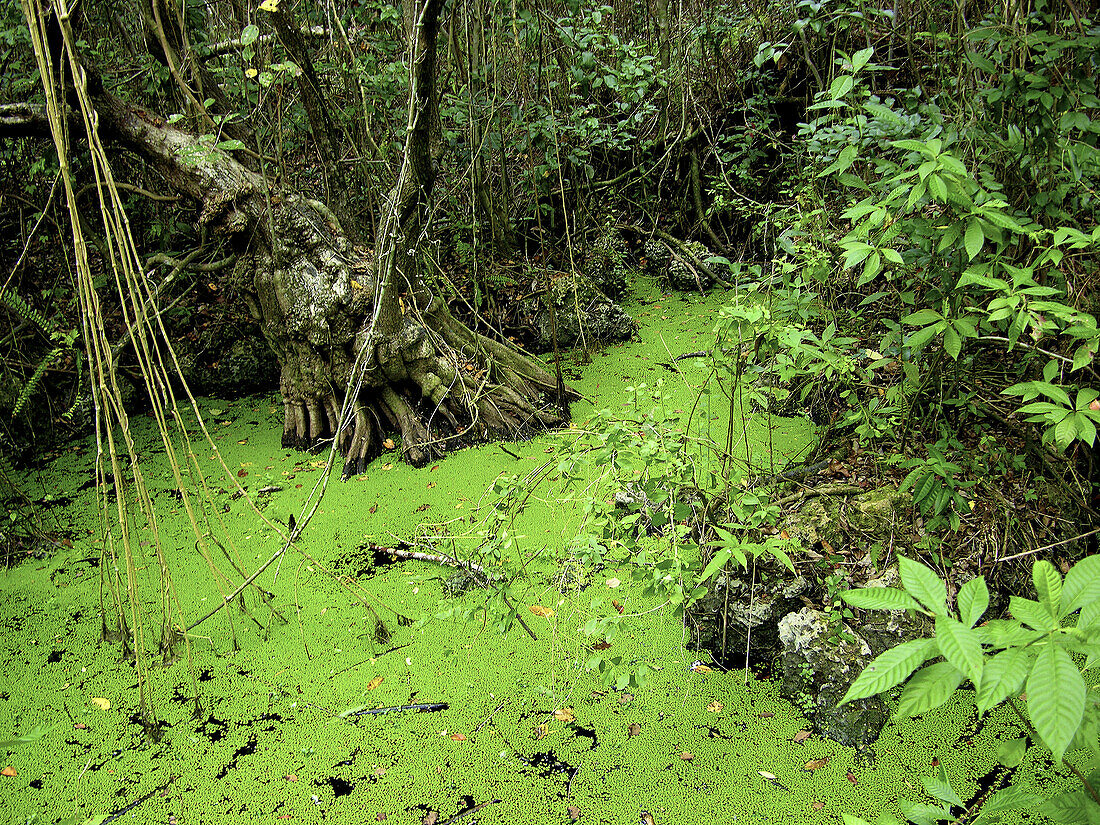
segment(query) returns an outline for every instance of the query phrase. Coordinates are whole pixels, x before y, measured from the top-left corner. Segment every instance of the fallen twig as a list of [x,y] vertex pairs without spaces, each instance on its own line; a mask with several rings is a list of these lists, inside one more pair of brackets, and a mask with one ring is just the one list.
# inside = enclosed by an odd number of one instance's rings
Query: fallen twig
[[444,702],[437,703],[419,703],[385,707],[381,708],[360,709],[352,711],[346,711],[338,715],[342,718],[348,718],[366,715],[374,715],[383,714],[391,712],[410,711],[425,712],[436,712],[448,709],[450,703]]

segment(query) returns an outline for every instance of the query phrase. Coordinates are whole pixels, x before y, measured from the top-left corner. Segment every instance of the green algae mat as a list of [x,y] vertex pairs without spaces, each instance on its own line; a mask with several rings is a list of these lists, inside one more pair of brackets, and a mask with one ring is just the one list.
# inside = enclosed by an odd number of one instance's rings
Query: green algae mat
[[[518,586],[530,635],[517,625],[503,633],[477,619],[485,591],[457,592],[452,569],[417,560],[395,561],[371,547],[446,541],[453,552],[471,546],[494,479],[537,469],[563,447],[563,436],[546,436],[529,442],[464,450],[417,471],[384,454],[366,473],[342,483],[334,480],[300,541],[258,580],[270,598],[253,592],[194,629],[184,656],[148,670],[148,701],[158,723],[151,738],[140,723],[134,664],[120,659],[120,646],[100,640],[101,518],[96,510],[92,442],[74,444],[21,482],[40,503],[44,524],[66,540],[50,557],[28,559],[0,573],[0,762],[0,823],[50,822],[263,823],[289,822],[538,823],[837,822],[844,811],[870,818],[902,797],[920,799],[920,778],[943,766],[964,799],[978,796],[994,781],[997,743],[1020,735],[1013,721],[995,713],[978,722],[972,704],[962,699],[903,725],[889,726],[871,753],[858,753],[811,734],[798,712],[778,697],[777,684],[756,675],[712,669],[706,654],[685,649],[686,630],[669,608],[645,599],[628,571],[608,564],[566,584],[561,572],[580,518],[575,497],[540,488],[513,527],[528,573]],[[575,405],[575,418],[584,419],[596,405],[615,410],[661,378],[675,412],[687,415],[706,376],[702,363],[688,359],[674,375],[660,365],[678,354],[706,348],[721,296],[657,297],[633,310],[642,324],[638,340],[603,350],[584,366],[573,356],[565,369],[590,401]],[[277,397],[200,403],[221,456],[267,520],[285,523],[297,516],[325,466],[324,458],[281,449],[281,410]],[[220,603],[227,591],[197,547],[151,421],[134,424],[180,611],[190,623]],[[208,445],[196,439],[194,449],[211,497],[199,516],[233,564],[253,571],[279,548],[279,540],[225,475]],[[602,654],[651,669],[642,689],[614,689],[589,672],[584,623],[611,609],[635,618]],[[742,448],[783,464],[804,452],[814,433],[805,420],[749,420]],[[152,616],[164,600],[153,541],[137,536],[139,591]],[[1042,788],[1067,781],[1032,753],[1016,775]],[[702,405],[695,415],[725,432],[727,411]],[[475,617],[465,623],[448,617],[465,610]]]

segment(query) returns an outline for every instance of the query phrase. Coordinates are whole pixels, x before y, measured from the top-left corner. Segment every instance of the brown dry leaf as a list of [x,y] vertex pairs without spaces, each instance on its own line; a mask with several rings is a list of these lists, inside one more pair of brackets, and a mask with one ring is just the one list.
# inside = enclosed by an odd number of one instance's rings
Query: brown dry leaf
[[571,805],[567,807],[567,812],[571,820],[575,822],[581,818],[581,812],[578,806]]
[[90,701],[97,707],[103,710],[107,710],[110,709],[111,704],[108,698],[101,697],[92,697]]
[[628,737],[632,737],[641,734],[641,728],[640,724],[636,723],[631,723],[628,727]]
[[825,803],[820,801],[814,801],[810,807],[814,810],[821,810],[824,806]]
[[858,785],[858,779],[851,771],[847,771],[846,777],[850,783],[854,785]]
[[684,761],[691,761],[694,759],[694,755],[687,751],[685,751],[680,753],[680,759]]
[[0,775],[8,777],[13,777],[17,776],[17,770],[13,767],[7,766],[0,770]]
[[297,782],[298,778],[296,774],[288,774],[284,776],[284,780],[292,782]]
[[369,509],[369,513],[373,515],[373,514],[377,512],[378,507],[377,503],[371,505]]
[[450,736],[450,740],[457,741],[466,741],[467,737],[461,733],[455,733]]
[[366,690],[372,690],[379,686],[384,681],[384,677],[380,675],[371,679],[366,686]]
[[572,708],[562,708],[554,712],[554,717],[557,721],[566,722],[571,722],[575,721],[575,715]]
[[805,763],[804,768],[806,770],[812,772],[828,764],[831,757],[827,755],[819,759],[809,761]]
[[807,730],[801,730],[792,737],[792,741],[796,743],[801,743],[807,740],[812,734],[812,732]]
[[422,825],[434,825],[439,819],[439,814],[436,810],[431,810],[422,820]]
[[620,695],[619,700],[620,704],[625,704],[631,702],[635,698],[633,694],[627,693],[625,692]]
[[721,712],[724,707],[722,703],[717,701],[713,701],[707,706],[706,710],[712,713],[717,713]]
[[548,731],[548,726],[545,722],[535,727],[534,732],[534,736],[536,740],[540,740],[546,736]]
[[240,478],[247,477],[248,475],[248,471],[243,469],[242,469],[238,471],[237,476]]
[[655,821],[653,816],[648,811],[642,810],[640,813],[640,819],[641,825],[655,825]]
[[552,609],[539,605],[531,605],[529,608],[530,612],[541,617],[548,618],[553,617],[555,614]]
[[417,507],[415,512],[422,512],[430,508],[431,505],[428,503],[424,503]]

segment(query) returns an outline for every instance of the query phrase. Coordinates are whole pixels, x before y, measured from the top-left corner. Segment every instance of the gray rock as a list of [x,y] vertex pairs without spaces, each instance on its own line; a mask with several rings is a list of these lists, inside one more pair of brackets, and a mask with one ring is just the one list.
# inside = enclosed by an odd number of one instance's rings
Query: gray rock
[[628,248],[620,233],[609,227],[597,239],[587,254],[584,269],[585,273],[594,286],[611,299],[620,300],[628,292],[631,279],[631,271],[627,264]]
[[876,696],[839,706],[850,685],[873,658],[872,648],[844,624],[834,632],[827,615],[808,606],[784,616],[777,627],[783,649],[781,660],[782,672],[781,695],[801,709],[819,733],[845,746],[864,747],[876,741],[888,718],[888,711],[882,699]]
[[578,343],[583,333],[587,342],[607,342],[627,340],[637,331],[637,323],[616,303],[601,292],[586,278],[579,274],[575,280],[565,273],[552,273],[548,295],[542,296],[543,304],[535,314],[532,325],[536,336],[535,347],[543,350],[553,348],[554,319],[544,300],[554,300],[558,346],[568,347]]
[[744,666],[747,651],[749,664],[771,664],[780,652],[779,620],[803,604],[801,597],[810,590],[810,583],[800,576],[792,581],[776,576],[762,582],[759,577],[754,586],[747,580],[723,572],[713,582],[708,593],[689,610],[688,618],[691,628],[691,648],[708,651],[721,666],[730,668]]
[[[713,285],[713,281],[709,274],[698,268],[694,260],[679,253],[671,256],[664,279],[671,288],[683,291],[705,291]],[[697,241],[689,241],[683,244],[684,250],[688,252],[697,260],[705,262],[712,254],[703,244]]]
[[[872,652],[873,656],[877,656],[900,643],[932,635],[934,623],[922,615],[903,610],[895,611],[874,611],[862,611],[862,618],[859,624],[859,636],[866,641]],[[869,587],[900,587],[898,568],[895,563],[889,567],[877,578],[868,580],[864,586]]]

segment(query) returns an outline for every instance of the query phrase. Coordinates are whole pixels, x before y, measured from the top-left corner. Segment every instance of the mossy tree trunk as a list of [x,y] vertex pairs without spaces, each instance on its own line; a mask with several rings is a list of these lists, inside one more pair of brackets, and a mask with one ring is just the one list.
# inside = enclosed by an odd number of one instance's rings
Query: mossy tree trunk
[[[452,316],[429,274],[422,272],[422,245],[435,165],[432,152],[435,111],[436,37],[443,0],[416,0],[407,6],[411,64],[409,120],[402,168],[380,220],[376,246],[373,252],[351,242],[328,207],[300,195],[272,195],[263,178],[220,149],[101,90],[95,96],[100,134],[129,148],[158,170],[168,186],[200,203],[198,222],[208,234],[231,242],[239,256],[230,277],[250,296],[249,303],[282,366],[280,387],[285,409],[283,445],[303,449],[319,447],[333,439],[346,458],[345,475],[361,472],[380,448],[386,432],[400,431],[406,460],[419,465],[442,455],[447,449],[476,441],[519,437],[565,422],[570,393],[534,358],[505,343],[478,334]],[[40,120],[32,107],[1,107],[0,133],[28,134]]]

